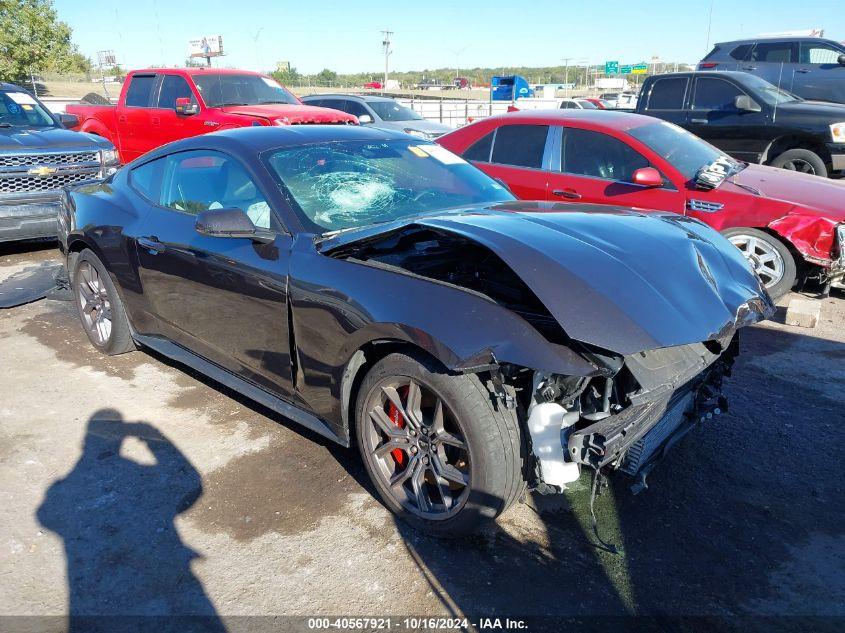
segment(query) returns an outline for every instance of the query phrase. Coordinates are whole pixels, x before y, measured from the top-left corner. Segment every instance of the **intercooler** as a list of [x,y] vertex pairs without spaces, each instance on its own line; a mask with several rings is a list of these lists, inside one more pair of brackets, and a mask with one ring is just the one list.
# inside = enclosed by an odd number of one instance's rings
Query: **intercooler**
[[650,431],[632,445],[627,451],[619,469],[623,472],[632,476],[636,474],[651,458],[670,436],[672,436],[681,425],[688,420],[687,413],[692,410],[694,398],[694,392],[689,392],[670,407],[662,419],[653,426]]

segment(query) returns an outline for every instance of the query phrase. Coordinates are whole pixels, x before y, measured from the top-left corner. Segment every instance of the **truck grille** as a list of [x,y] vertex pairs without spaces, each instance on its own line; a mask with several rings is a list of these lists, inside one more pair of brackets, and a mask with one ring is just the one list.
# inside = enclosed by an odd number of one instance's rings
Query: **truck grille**
[[[97,151],[86,150],[78,152],[0,153],[0,194],[22,194],[55,192],[66,186],[77,184],[97,177],[100,170],[100,157]],[[47,173],[38,173],[39,169]]]
[[41,165],[59,165],[83,163],[98,162],[99,158],[97,152],[89,152],[62,153],[32,154],[0,155],[0,167],[32,166]]
[[66,186],[76,184],[96,177],[96,172],[71,172],[69,173],[59,173],[51,175],[47,177],[17,176],[8,178],[0,178],[0,193],[11,193],[44,192],[56,190]]

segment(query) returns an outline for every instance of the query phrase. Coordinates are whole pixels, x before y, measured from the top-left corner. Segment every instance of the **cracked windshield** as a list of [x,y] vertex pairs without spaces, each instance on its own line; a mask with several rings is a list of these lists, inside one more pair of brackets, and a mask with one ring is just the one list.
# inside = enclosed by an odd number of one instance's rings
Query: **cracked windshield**
[[345,142],[297,147],[276,152],[269,159],[269,163],[291,195],[301,218],[310,229],[320,233],[391,221],[401,218],[447,208],[512,200],[513,196],[501,185],[459,157],[437,145],[402,140],[382,142]]

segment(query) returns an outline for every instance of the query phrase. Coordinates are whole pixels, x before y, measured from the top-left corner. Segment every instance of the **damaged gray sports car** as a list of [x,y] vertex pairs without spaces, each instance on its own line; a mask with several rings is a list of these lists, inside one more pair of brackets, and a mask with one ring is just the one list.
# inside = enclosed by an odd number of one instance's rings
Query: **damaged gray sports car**
[[385,506],[416,526],[436,535],[464,534],[507,510],[526,487],[553,494],[582,476],[629,475],[636,491],[662,454],[689,429],[727,406],[720,390],[738,352],[738,329],[766,318],[774,308],[743,256],[713,229],[681,215],[617,208],[516,201],[504,187],[440,146],[395,133],[346,125],[240,129],[188,139],[154,150],[104,182],[67,193],[59,219],[60,236],[82,325],[94,346],[109,355],[146,347],[179,361],[343,446],[356,446]]

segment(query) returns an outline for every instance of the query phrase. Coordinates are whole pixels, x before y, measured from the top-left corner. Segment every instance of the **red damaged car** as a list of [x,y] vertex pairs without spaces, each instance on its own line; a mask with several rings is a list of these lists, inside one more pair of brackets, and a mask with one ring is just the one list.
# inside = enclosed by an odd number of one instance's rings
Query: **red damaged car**
[[505,182],[520,199],[572,201],[664,210],[694,217],[722,232],[747,257],[772,296],[777,297],[806,280],[815,280],[828,287],[845,288],[845,182],[738,161],[676,125],[645,116],[613,111],[558,110],[514,112],[485,119],[439,138],[437,142],[473,163],[488,174]]

